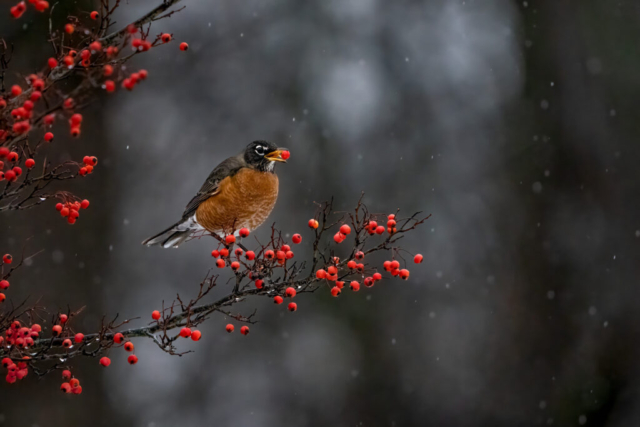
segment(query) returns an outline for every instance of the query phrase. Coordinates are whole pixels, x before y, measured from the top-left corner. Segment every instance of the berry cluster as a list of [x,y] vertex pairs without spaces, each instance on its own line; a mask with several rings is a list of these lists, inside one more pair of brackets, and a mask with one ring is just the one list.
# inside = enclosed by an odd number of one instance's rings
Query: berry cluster
[[95,166],[97,165],[98,161],[97,157],[93,156],[84,156],[83,161],[83,165],[79,167],[79,168],[78,172],[80,176],[84,176],[92,173]]
[[[5,180],[9,182],[14,182],[21,176],[23,172],[22,168],[18,166],[19,162],[19,157],[18,153],[11,151],[5,147],[0,147],[0,181]],[[35,161],[32,165],[30,161],[29,163],[31,166],[35,165]],[[29,160],[33,161],[32,159]]]
[[7,383],[12,384],[16,382],[17,380],[21,380],[27,376],[28,372],[28,365],[27,361],[29,360],[29,356],[25,356],[16,363],[10,358],[3,358],[1,362],[3,367],[8,370],[5,379]]
[[62,379],[66,381],[61,384],[60,390],[67,394],[82,394],[82,388],[78,379],[72,376],[72,374],[70,370],[67,369],[62,371]]
[[[9,273],[4,276],[0,276],[0,291],[4,291],[9,288],[11,282],[7,281]],[[2,263],[1,266],[8,265],[13,262],[13,257],[9,254],[5,254],[2,259]],[[7,296],[2,292],[0,292],[0,303],[4,302]],[[0,344],[1,346],[4,339],[0,334]]]
[[55,208],[60,214],[63,218],[67,218],[67,222],[72,225],[75,223],[80,215],[79,212],[80,209],[87,209],[91,203],[85,199],[81,201],[66,201],[63,203],[57,203]]
[[[13,18],[19,18],[26,12],[27,8],[25,1],[20,1],[19,3],[10,8],[10,13]],[[29,3],[33,5],[37,12],[43,12],[49,8],[49,3],[44,0],[28,0]]]
[[17,348],[25,349],[34,345],[34,340],[37,339],[42,329],[39,324],[34,324],[30,326],[23,326],[20,321],[14,319],[9,328],[6,329],[4,337],[0,336],[0,345],[5,346],[14,346]]

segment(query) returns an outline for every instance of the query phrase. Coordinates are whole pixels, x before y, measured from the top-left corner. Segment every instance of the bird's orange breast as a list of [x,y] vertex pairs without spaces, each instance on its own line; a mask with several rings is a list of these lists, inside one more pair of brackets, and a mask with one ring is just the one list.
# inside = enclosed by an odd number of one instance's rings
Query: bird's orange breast
[[263,223],[267,219],[277,200],[279,184],[278,177],[274,173],[262,172],[253,169],[243,168],[234,175],[226,178],[221,181],[215,194],[200,204],[196,211],[196,219],[199,224],[210,232],[229,234],[244,227],[253,230]]

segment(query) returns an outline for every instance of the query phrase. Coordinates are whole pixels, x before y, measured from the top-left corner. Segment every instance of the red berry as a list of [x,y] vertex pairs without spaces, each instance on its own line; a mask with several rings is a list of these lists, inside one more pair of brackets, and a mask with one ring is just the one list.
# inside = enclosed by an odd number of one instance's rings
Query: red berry
[[355,269],[357,265],[356,261],[352,260],[350,260],[349,262],[348,260],[347,267],[350,269]]
[[35,165],[35,160],[30,158],[25,161],[25,166],[29,169],[33,168]]
[[399,275],[401,279],[406,280],[409,278],[410,274],[409,270],[405,269],[401,269],[403,270],[400,270]]
[[199,330],[193,330],[191,334],[191,339],[194,341],[199,341],[201,337],[202,334],[201,333]]
[[289,303],[287,308],[288,308],[289,311],[294,312],[297,310],[297,304],[293,302],[292,302],[290,303]]
[[58,61],[54,58],[49,58],[48,61],[48,66],[53,69],[54,68],[58,66]]
[[340,294],[341,290],[338,286],[334,286],[331,290],[331,294],[333,297],[337,297]]
[[228,257],[229,253],[228,249],[224,248],[223,248],[218,252],[220,252],[220,256],[224,258]]
[[66,24],[64,28],[65,32],[69,34],[72,34],[74,32],[75,28],[72,24]]
[[152,319],[157,320],[159,320],[161,316],[161,313],[157,310],[156,310],[152,312]]
[[279,295],[274,297],[274,303],[279,305],[280,304],[283,302],[283,298]]
[[240,266],[240,263],[236,261],[235,261],[231,263],[231,269],[235,271],[239,270]]
[[327,273],[326,272],[324,269],[320,269],[316,271],[316,278],[321,279],[327,278],[326,277]]
[[4,173],[4,178],[8,181],[10,182],[15,180],[17,178],[15,172],[11,170],[8,171]]
[[116,87],[115,82],[111,80],[106,80],[104,86],[105,90],[110,93],[115,91]]
[[71,372],[68,370],[63,370],[62,373],[62,378],[65,379],[70,379],[71,377]]
[[172,37],[171,34],[165,33],[161,35],[161,39],[163,43],[167,43],[171,41]]
[[70,393],[71,391],[71,387],[69,383],[67,382],[66,382],[62,384],[60,388],[62,392],[66,393]]
[[22,88],[18,85],[13,85],[11,88],[11,95],[14,97],[16,97],[22,94]]
[[372,280],[378,281],[382,279],[382,275],[380,273],[376,272],[377,273],[374,273],[372,277],[374,279]]
[[235,329],[233,324],[227,324],[225,330],[229,333],[233,332],[234,330]]
[[267,250],[266,252],[265,250],[264,257],[267,259],[273,259],[275,255],[273,250]]
[[350,234],[351,230],[351,229],[347,224],[343,224],[340,228],[340,233],[346,236],[346,235]]
[[350,288],[355,292],[359,291],[360,288],[360,284],[356,281],[352,281],[350,284]]
[[220,254],[218,250],[213,250],[211,254],[213,258],[218,258]]
[[83,199],[85,200],[82,200],[81,204],[81,208],[83,209],[87,209],[89,207],[90,203],[87,199]]
[[255,281],[255,285],[257,289],[262,289],[263,287],[264,281],[260,279],[259,279]]
[[249,229],[245,228],[243,228],[239,230],[239,235],[243,238],[249,237],[250,233]]
[[62,323],[66,323],[67,319],[68,321],[68,316],[65,314],[60,314],[59,317],[60,322]]
[[125,351],[130,352],[134,350],[134,346],[132,342],[129,341],[125,343],[124,346]]
[[187,327],[183,327],[180,332],[180,336],[184,338],[186,338],[190,337],[192,333],[191,329]]
[[301,243],[302,239],[301,235],[299,234],[294,234],[292,237],[292,241],[294,244],[298,244]]
[[286,253],[283,251],[280,250],[276,252],[276,258],[279,260],[284,260],[286,257]]
[[374,281],[372,277],[366,277],[364,280],[364,285],[367,287],[372,287],[374,285]]
[[423,262],[423,255],[419,254],[416,254],[414,258],[414,263],[418,264]]
[[44,140],[47,142],[51,142],[53,140],[54,136],[55,135],[51,132],[46,132],[44,136]]
[[45,124],[50,125],[51,125],[54,123],[55,119],[55,113],[51,113],[51,114],[45,116],[44,120]]
[[0,289],[5,290],[10,286],[10,282],[6,280],[1,280],[0,283]]
[[[5,301],[6,297],[7,296],[3,293],[0,293],[0,303]],[[0,346],[2,343],[2,338],[0,335]]]
[[81,124],[83,120],[83,116],[81,114],[77,113],[71,116],[70,123],[73,126],[77,126]]
[[72,388],[74,387],[78,387],[80,385],[80,381],[76,378],[74,378],[69,381],[69,382]]
[[225,241],[227,245],[229,245],[233,243],[235,243],[236,239],[234,235],[228,235],[225,237]]
[[116,333],[113,338],[113,341],[117,344],[121,344],[124,339],[124,337],[122,333]]
[[148,76],[148,71],[144,69],[142,69],[137,73],[140,80],[145,80]]
[[390,268],[393,270],[398,269],[400,267],[400,263],[396,260],[395,260],[390,263]]
[[93,11],[90,13],[90,17],[92,20],[96,20],[98,18],[99,14],[97,11]]
[[375,233],[379,235],[383,234],[385,230],[385,227],[380,225],[381,226],[379,226],[375,229]]
[[334,241],[339,244],[343,242],[346,236],[343,234],[339,232],[334,235]]
[[284,160],[288,160],[286,159],[290,158],[290,152],[286,150],[285,150],[281,152],[281,158]]
[[314,219],[310,219],[308,223],[309,227],[315,229],[317,229],[319,225],[318,221]]
[[77,343],[81,343],[84,339],[84,335],[81,333],[77,333],[74,337],[74,341]]
[[250,261],[255,259],[255,253],[252,251],[247,251],[245,255],[245,258]]
[[106,77],[108,77],[112,75],[113,73],[113,66],[109,64],[105,64],[103,68],[103,75]]
[[285,295],[288,297],[292,298],[295,297],[297,292],[296,291],[293,287],[288,287],[285,291]]
[[355,257],[357,260],[361,260],[364,259],[364,255],[365,256],[363,252],[362,251],[358,251],[355,253]]
[[248,335],[249,331],[249,327],[247,326],[242,326],[241,329],[241,334],[246,335]]
[[36,90],[35,90],[31,93],[30,98],[31,102],[35,102],[39,100],[41,98],[42,94],[40,91]]
[[63,108],[68,109],[70,109],[74,107],[75,103],[75,101],[71,98],[66,98],[63,102]]
[[344,281],[336,281],[335,283],[336,287],[339,287],[337,288],[342,289],[344,286]]
[[49,3],[45,0],[37,0],[35,3],[35,7],[37,11],[42,12],[48,8],[49,7]]
[[65,339],[62,344],[64,346],[62,347],[68,348],[72,345],[72,341],[69,339]]
[[133,354],[129,356],[127,360],[129,364],[133,365],[137,363],[138,361],[138,359],[136,355]]
[[16,177],[21,175],[22,173],[22,169],[20,167],[16,166],[12,168],[12,171],[15,173]]
[[99,362],[103,367],[108,367],[110,365],[111,361],[108,357],[102,357]]
[[189,47],[189,46],[186,42],[182,42],[179,46],[180,50],[183,51],[187,51]]
[[224,268],[225,266],[225,261],[222,259],[218,259],[216,262],[216,266],[219,268]]

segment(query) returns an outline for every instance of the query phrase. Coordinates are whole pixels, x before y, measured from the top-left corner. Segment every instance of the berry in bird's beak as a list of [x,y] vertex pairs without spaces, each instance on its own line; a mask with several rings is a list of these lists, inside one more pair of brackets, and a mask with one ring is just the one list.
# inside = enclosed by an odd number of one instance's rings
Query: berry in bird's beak
[[264,157],[270,161],[286,162],[286,161],[290,156],[290,152],[284,148],[280,148],[278,149],[266,154]]

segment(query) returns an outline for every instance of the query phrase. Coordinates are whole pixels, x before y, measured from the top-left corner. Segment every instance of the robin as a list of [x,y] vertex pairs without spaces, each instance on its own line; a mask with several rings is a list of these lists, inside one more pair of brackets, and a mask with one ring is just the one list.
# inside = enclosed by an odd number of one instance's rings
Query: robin
[[158,234],[145,240],[142,244],[147,246],[160,245],[165,248],[177,247],[198,232],[207,231],[216,236],[232,234],[244,227],[253,231],[264,222],[274,207],[278,196],[279,180],[274,171],[275,162],[285,162],[290,153],[268,141],[253,141],[242,152],[221,162],[211,173],[196,195],[187,205],[181,219],[176,223]]

